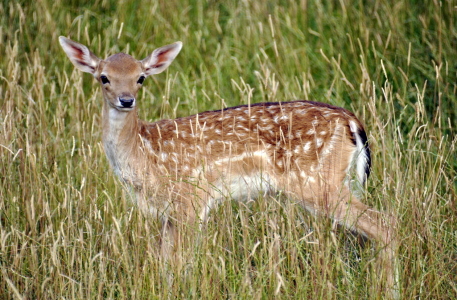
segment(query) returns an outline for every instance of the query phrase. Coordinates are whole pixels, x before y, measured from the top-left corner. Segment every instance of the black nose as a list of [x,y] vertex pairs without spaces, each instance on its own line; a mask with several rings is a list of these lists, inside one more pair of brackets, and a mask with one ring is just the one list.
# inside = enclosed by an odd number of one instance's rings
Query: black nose
[[119,98],[120,103],[124,108],[128,108],[132,107],[135,99],[130,97],[126,97],[122,98]]

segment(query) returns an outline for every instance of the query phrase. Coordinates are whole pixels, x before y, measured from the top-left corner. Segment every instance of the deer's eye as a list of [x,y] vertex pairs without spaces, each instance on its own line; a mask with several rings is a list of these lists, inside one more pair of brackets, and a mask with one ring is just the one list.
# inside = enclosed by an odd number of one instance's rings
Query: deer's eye
[[101,75],[100,78],[100,79],[103,85],[104,84],[110,83],[110,82],[106,76],[105,75]]
[[143,84],[144,80],[145,80],[145,76],[141,75],[143,76],[140,76],[137,82],[139,84]]

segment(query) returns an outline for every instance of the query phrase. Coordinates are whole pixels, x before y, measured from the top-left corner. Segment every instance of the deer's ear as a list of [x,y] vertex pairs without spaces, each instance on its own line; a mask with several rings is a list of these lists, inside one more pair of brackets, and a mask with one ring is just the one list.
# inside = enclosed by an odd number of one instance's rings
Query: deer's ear
[[94,75],[97,68],[101,60],[101,59],[94,55],[87,47],[83,45],[66,38],[60,35],[59,41],[63,49],[75,67],[84,72],[90,73]]
[[150,55],[141,61],[143,66],[145,75],[147,76],[157,74],[163,71],[169,66],[179,53],[182,47],[182,42],[175,42],[175,43],[168,45],[162,47],[157,49]]

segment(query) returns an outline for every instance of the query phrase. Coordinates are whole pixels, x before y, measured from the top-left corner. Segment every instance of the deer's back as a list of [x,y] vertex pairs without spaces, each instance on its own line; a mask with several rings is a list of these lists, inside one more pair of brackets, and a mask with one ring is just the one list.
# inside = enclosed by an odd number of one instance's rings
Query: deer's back
[[[146,149],[158,162],[171,171],[185,174],[204,164],[216,164],[221,161],[234,160],[251,156],[262,156],[267,159],[270,167],[274,167],[276,172],[283,173],[283,171],[316,169],[326,158],[337,150],[345,152],[351,152],[357,148],[354,133],[354,128],[366,139],[362,126],[355,116],[347,110],[326,104],[307,101],[295,101],[278,103],[263,103],[238,106],[216,111],[210,111],[187,117],[143,124],[140,134],[146,142]],[[343,158],[345,167],[347,167],[349,154]]]

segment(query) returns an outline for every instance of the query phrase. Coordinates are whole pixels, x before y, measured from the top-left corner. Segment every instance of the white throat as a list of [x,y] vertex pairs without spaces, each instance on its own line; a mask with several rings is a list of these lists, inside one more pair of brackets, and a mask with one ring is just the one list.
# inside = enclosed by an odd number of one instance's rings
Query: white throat
[[119,111],[112,107],[108,106],[107,110],[105,110],[104,120],[105,124],[104,123],[103,143],[106,155],[116,174],[121,178],[126,177],[122,170],[124,167],[122,162],[124,161],[122,156],[124,152],[119,150],[120,142],[120,137],[122,130],[126,124],[127,120],[128,113]]

